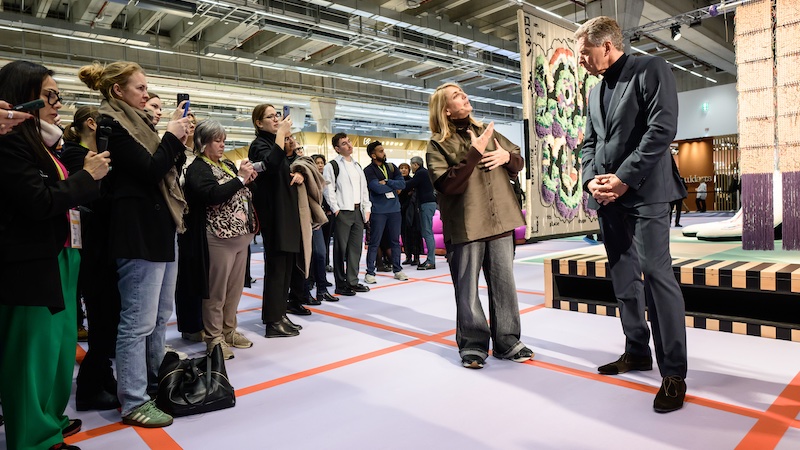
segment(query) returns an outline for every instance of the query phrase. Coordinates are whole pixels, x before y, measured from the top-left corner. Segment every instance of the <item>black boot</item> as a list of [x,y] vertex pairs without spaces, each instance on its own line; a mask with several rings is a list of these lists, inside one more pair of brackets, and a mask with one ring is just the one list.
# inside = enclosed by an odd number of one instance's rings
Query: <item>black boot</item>
[[291,327],[282,320],[275,322],[270,322],[266,324],[266,328],[265,337],[267,338],[290,337],[299,335],[299,331]]
[[298,301],[293,300],[288,302],[287,309],[287,313],[291,314],[300,315],[310,315],[313,313],[306,308]]
[[287,317],[289,316],[284,315],[281,320],[283,323],[289,327],[298,331],[302,330],[303,328],[302,326],[294,323]]

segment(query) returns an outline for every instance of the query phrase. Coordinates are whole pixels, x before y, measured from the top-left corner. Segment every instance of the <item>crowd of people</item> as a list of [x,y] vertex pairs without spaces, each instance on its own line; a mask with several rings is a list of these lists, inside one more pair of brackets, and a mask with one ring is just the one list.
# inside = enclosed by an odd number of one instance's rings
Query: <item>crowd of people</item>
[[[168,427],[174,419],[155,405],[158,369],[165,354],[165,329],[175,307],[182,338],[204,342],[209,353],[219,345],[226,360],[255,344],[237,329],[237,309],[248,275],[250,242],[260,233],[265,251],[262,316],[268,338],[299,336],[301,329],[286,314],[310,315],[307,306],[340,300],[336,297],[368,292],[378,270],[390,270],[397,281],[408,280],[403,265],[425,270],[437,267],[431,220],[439,206],[456,305],[456,341],[464,368],[481,369],[490,351],[496,358],[524,362],[535,355],[523,342],[513,270],[513,230],[525,223],[512,182],[525,165],[518,145],[473,117],[468,95],[456,83],[445,83],[431,95],[429,106],[430,141],[425,155],[398,166],[388,161],[381,141],[367,145],[370,164],[362,168],[353,156],[354,147],[345,132],[334,134],[331,144],[338,156],[329,161],[322,155],[305,156],[292,133],[292,119],[269,104],[256,105],[251,115],[255,134],[247,159],[235,164],[224,157],[226,130],[212,118],[198,121],[183,101],[174,111],[162,111],[162,100],[148,89],[146,73],[136,62],[93,63],[79,69],[79,79],[102,96],[101,105],[80,107],[66,130],[59,127],[62,98],[53,72],[40,64],[17,60],[0,69],[0,187],[13,194],[0,219],[0,386],[8,449],[77,449],[63,440],[81,429],[81,422],[63,415],[71,392],[77,333],[77,297],[85,302],[89,327],[89,349],[77,375],[76,410],[119,410],[124,424],[141,427]],[[682,407],[685,394],[686,357],[682,299],[671,271],[667,237],[669,203],[686,195],[668,152],[678,110],[673,81],[662,59],[624,55],[618,24],[608,17],[589,20],[575,33],[582,66],[605,79],[590,95],[583,174],[593,207],[598,209],[626,340],[625,354],[597,370],[608,375],[652,368],[644,304],[650,308],[658,361],[664,380],[654,404],[655,411],[666,412]],[[598,138],[605,123],[628,122],[627,134]],[[489,287],[488,321],[477,291],[481,270]],[[12,107],[41,98],[45,106],[27,114]],[[638,85],[619,98],[611,96],[633,74]],[[364,285],[358,276],[367,225],[368,231]],[[645,182],[654,170],[669,184]],[[165,114],[168,122],[163,136],[154,128]],[[626,103],[624,108],[611,109],[609,101]],[[638,117],[651,118],[657,109],[659,124]],[[332,268],[334,285],[325,277]],[[640,96],[648,102],[639,110]],[[638,142],[648,145],[643,155]]]

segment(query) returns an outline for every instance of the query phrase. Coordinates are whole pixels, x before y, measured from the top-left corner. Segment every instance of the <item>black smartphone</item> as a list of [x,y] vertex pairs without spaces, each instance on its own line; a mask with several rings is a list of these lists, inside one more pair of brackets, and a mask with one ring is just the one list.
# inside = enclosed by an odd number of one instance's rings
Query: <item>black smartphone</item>
[[184,108],[183,117],[186,117],[188,113],[189,107],[189,103],[190,97],[188,93],[178,93],[177,96],[177,105],[180,106],[180,104],[184,101],[188,102],[185,104]]
[[290,108],[288,105],[284,105],[283,108],[283,118],[285,118],[289,116],[290,114]]
[[30,112],[43,108],[45,103],[42,99],[37,99],[32,101],[17,105],[13,107],[13,111]]
[[108,150],[108,143],[109,137],[112,133],[112,129],[107,126],[100,126],[97,131],[96,135],[97,153],[101,153]]

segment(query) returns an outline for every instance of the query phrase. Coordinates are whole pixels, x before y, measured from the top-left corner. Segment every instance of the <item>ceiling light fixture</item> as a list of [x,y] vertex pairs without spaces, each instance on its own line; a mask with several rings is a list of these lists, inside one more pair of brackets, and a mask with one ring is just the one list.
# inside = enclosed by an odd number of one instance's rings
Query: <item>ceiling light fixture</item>
[[678,24],[676,24],[671,27],[670,27],[672,39],[677,42],[681,37],[681,30],[680,32],[681,26]]

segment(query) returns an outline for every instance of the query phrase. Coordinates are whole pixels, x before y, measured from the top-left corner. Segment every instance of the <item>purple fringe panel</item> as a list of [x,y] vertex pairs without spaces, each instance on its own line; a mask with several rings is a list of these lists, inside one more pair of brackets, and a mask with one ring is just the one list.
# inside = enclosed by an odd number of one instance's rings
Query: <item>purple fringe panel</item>
[[783,241],[782,246],[783,250],[800,250],[800,172],[784,172],[782,179],[782,203],[783,207],[782,218],[782,237]]
[[774,250],[773,196],[773,173],[755,173],[753,174],[742,174],[741,180],[743,213],[743,223],[742,246],[744,250]]

